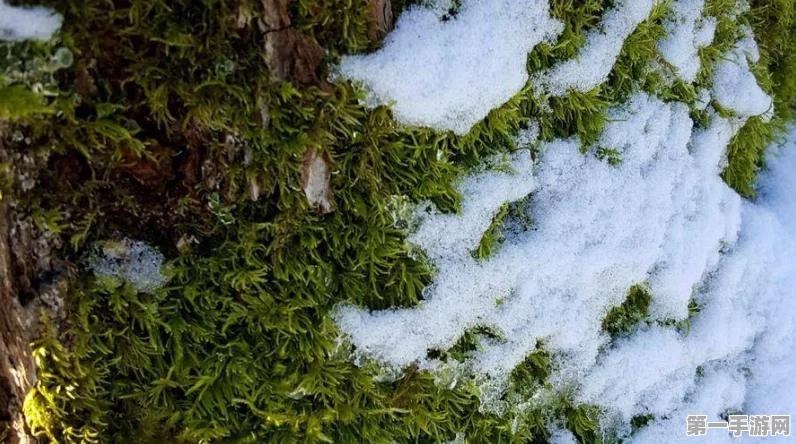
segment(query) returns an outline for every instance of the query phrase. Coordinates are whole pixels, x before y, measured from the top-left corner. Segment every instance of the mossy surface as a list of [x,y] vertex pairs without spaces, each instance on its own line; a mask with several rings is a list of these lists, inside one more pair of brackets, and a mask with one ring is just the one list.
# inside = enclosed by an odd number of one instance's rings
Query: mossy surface
[[[80,265],[96,240],[125,237],[149,241],[172,259],[173,278],[167,286],[152,293],[137,292],[130,284],[97,279],[83,265],[68,297],[66,321],[47,320],[47,333],[34,344],[40,379],[24,404],[30,427],[45,442],[244,442],[429,443],[450,440],[463,433],[471,443],[545,442],[550,422],[560,420],[584,443],[602,442],[597,408],[563,399],[544,409],[511,409],[502,416],[482,410],[478,387],[472,380],[450,385],[435,384],[435,376],[411,367],[394,380],[385,377],[374,362],[356,366],[329,315],[337,303],[349,302],[376,309],[416,305],[435,271],[406,243],[407,227],[396,223],[396,202],[432,202],[444,212],[459,209],[456,181],[491,156],[516,150],[512,135],[535,119],[542,139],[578,136],[588,145],[600,136],[608,110],[639,88],[693,105],[696,87],[709,85],[711,77],[705,62],[696,85],[666,86],[644,67],[658,56],[654,41],[662,35],[665,3],[631,35],[608,82],[592,91],[555,98],[535,97],[531,84],[464,136],[396,125],[388,108],[366,109],[361,103],[362,93],[346,82],[300,85],[275,78],[268,70],[258,24],[261,2],[208,0],[44,1],[65,16],[60,42],[2,46],[10,55],[0,61],[0,99],[0,118],[13,121],[13,149],[39,153],[44,162],[32,191],[4,174],[2,191],[62,241],[61,256]],[[740,132],[730,149],[725,181],[744,195],[750,195],[765,149],[794,111],[796,58],[796,4],[792,0],[758,1],[741,19],[754,27],[764,57],[754,69],[775,99],[778,113],[771,124],[752,119]],[[296,0],[288,10],[294,29],[327,50],[318,73],[324,79],[340,55],[373,50],[380,44],[368,39],[364,0]],[[567,26],[558,43],[538,46],[528,57],[529,72],[536,72],[575,55],[612,1],[553,0],[552,10]],[[306,150],[321,150],[331,161],[334,211],[323,216],[307,202],[299,183]],[[519,399],[542,387],[554,363],[542,344],[515,371],[504,400]],[[720,16],[718,39],[701,53],[703,60],[715,60],[735,42],[738,21],[724,17],[726,0],[708,0],[709,10]],[[501,210],[474,256],[485,259],[499,246],[504,220],[517,220],[532,198]],[[649,301],[642,297],[605,325],[618,334],[642,316]],[[479,337],[500,335],[487,331],[468,333],[452,350],[440,351],[457,361],[478,346]],[[49,68],[60,47],[68,48],[75,60]],[[393,2],[396,14],[413,2]],[[234,23],[240,15],[249,19],[244,27]],[[30,61],[47,61],[35,70]]]

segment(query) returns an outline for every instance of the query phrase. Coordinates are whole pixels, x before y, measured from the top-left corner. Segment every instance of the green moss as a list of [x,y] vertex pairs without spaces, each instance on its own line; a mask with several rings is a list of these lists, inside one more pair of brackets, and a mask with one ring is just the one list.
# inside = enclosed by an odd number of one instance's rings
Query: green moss
[[[648,19],[641,23],[626,40],[606,83],[587,92],[571,91],[566,96],[548,98],[536,97],[531,88],[522,94],[521,110],[524,116],[533,116],[540,129],[540,135],[543,140],[566,138],[577,135],[586,147],[596,142],[605,127],[608,109],[622,103],[639,87],[652,88],[644,85],[654,81],[648,72],[647,66],[657,55],[656,40],[666,34],[662,22],[667,10],[668,2],[662,2],[654,7]],[[555,45],[539,44],[530,55],[528,64],[530,72],[546,69],[559,62],[576,56],[578,51],[585,43],[587,33],[599,27],[600,13],[610,7],[610,2],[595,1],[575,2],[568,0],[552,2],[553,15],[563,20],[566,26],[561,38]]]
[[538,343],[535,351],[527,356],[524,361],[513,370],[511,374],[511,380],[514,391],[531,394],[538,384],[544,384],[552,373],[552,354],[548,351],[544,350],[542,343]]
[[683,335],[689,335],[691,327],[692,319],[701,312],[701,306],[693,298],[689,301],[687,318],[679,319],[666,319],[655,321],[649,320],[649,308],[652,302],[653,298],[648,287],[644,285],[633,285],[624,301],[618,306],[611,308],[604,319],[601,328],[614,339],[626,336],[637,328],[656,324],[660,326],[674,328]]
[[50,105],[51,97],[58,94],[55,77],[58,70],[72,66],[73,54],[67,48],[57,47],[57,38],[50,41],[13,43],[0,41],[0,119],[14,121],[28,117],[35,118],[52,114],[56,110]]
[[639,323],[647,319],[649,314],[649,307],[652,301],[652,296],[648,288],[642,285],[634,285],[628,292],[627,296],[622,304],[611,309],[603,320],[602,327],[611,337],[616,337],[630,333]]
[[634,432],[646,426],[651,422],[655,420],[655,416],[651,414],[647,414],[645,415],[640,415],[634,416],[631,420],[631,427]]
[[701,312],[702,308],[696,300],[692,298],[689,300],[688,309],[688,315],[682,319],[666,319],[658,321],[658,325],[675,328],[681,335],[687,336],[690,332],[693,318]]
[[657,41],[665,36],[666,32],[662,23],[666,16],[670,5],[670,1],[663,1],[654,6],[648,19],[641,23],[624,42],[622,49],[608,81],[601,88],[606,101],[614,105],[624,103],[630,95],[640,88],[648,90],[655,90],[650,84],[661,80],[649,74],[649,65],[654,60],[661,61],[657,47]]
[[[195,442],[385,442],[450,438],[461,429],[490,435],[499,418],[479,414],[477,396],[465,389],[438,389],[429,374],[406,375],[397,383],[376,382],[374,367],[357,368],[338,352],[337,331],[328,314],[337,302],[346,301],[381,308],[415,304],[432,276],[429,268],[409,254],[403,230],[394,227],[389,207],[394,196],[406,196],[413,201],[431,200],[447,212],[458,208],[455,179],[486,157],[513,147],[510,136],[522,121],[512,107],[496,110],[466,137],[398,127],[385,107],[369,111],[359,104],[360,95],[345,83],[324,88],[298,88],[286,82],[273,82],[263,63],[256,28],[232,30],[225,18],[233,11],[225,2],[189,2],[178,6],[139,1],[109,9],[97,2],[60,5],[66,18],[65,34],[78,60],[62,77],[58,119],[26,122],[24,129],[34,145],[57,141],[54,160],[76,165],[78,175],[64,182],[62,171],[44,171],[41,187],[49,192],[27,196],[30,207],[57,214],[63,236],[72,240],[64,254],[78,259],[92,241],[120,233],[152,241],[173,254],[175,237],[192,234],[202,241],[175,261],[173,285],[155,295],[135,293],[130,287],[106,288],[85,271],[70,296],[66,332],[54,330],[35,344],[40,370],[40,382],[25,404],[31,426],[41,437],[57,442],[162,441]],[[172,202],[148,202],[143,196],[153,191],[126,165],[158,159],[163,149],[181,166],[193,149],[220,165],[219,187],[200,179],[184,190],[188,174],[178,170],[165,188],[174,188]],[[340,51],[362,50],[364,26],[339,29],[339,22],[361,22],[356,5],[329,5],[336,21],[330,24],[307,3],[299,3],[292,12],[299,30]],[[336,173],[332,181],[336,209],[331,215],[319,216],[296,188],[304,151],[318,146],[330,153]],[[87,73],[96,87],[95,93],[76,97],[69,86]],[[251,160],[228,156],[228,136],[240,141]],[[263,194],[253,203],[243,191],[248,180],[256,180]],[[158,212],[175,211],[166,225]]]
[[49,114],[54,111],[42,102],[42,98],[37,94],[20,85],[0,88],[0,118],[11,120],[15,120],[33,115]]
[[479,326],[465,330],[467,331],[459,338],[453,346],[446,350],[430,349],[427,356],[432,359],[438,359],[446,363],[450,359],[457,361],[464,361],[469,353],[478,350],[483,350],[482,341],[487,339],[492,340],[499,340],[503,338],[502,333],[490,326]]
[[576,56],[578,52],[586,43],[586,36],[588,32],[595,29],[599,26],[602,13],[610,6],[611,1],[603,0],[551,0],[550,5],[551,16],[563,21],[564,27],[561,36],[555,43],[542,43],[536,46],[529,55],[527,65],[529,73],[538,72],[549,68],[560,61],[570,59]]
[[777,134],[774,126],[766,123],[759,117],[753,117],[742,127],[728,148],[728,164],[722,174],[723,178],[728,185],[744,196],[751,197],[755,195],[755,185],[757,172],[764,164],[766,150]]
[[369,49],[375,49],[377,42],[373,42],[367,38],[367,0],[354,0],[341,2],[337,0],[298,0],[290,4],[292,25],[296,29],[314,40],[324,48],[330,51],[333,58],[345,53],[360,52]]

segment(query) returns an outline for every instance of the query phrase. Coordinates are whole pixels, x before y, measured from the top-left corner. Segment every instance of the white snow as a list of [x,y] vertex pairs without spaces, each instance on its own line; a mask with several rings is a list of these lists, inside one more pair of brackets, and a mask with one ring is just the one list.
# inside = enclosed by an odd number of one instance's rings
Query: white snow
[[30,8],[11,6],[0,0],[0,41],[43,40],[48,40],[57,32],[61,25],[62,20],[61,16],[49,9],[42,7],[34,7]]
[[593,89],[606,81],[622,49],[624,42],[640,23],[647,19],[658,0],[620,0],[615,8],[606,12],[603,17],[601,29],[590,32],[587,36],[587,42],[576,58],[562,63],[548,71],[534,77],[537,89],[541,89],[553,96],[563,96],[571,89],[583,92]]
[[700,68],[700,60],[698,56],[698,49],[708,45],[713,41],[717,23],[714,17],[703,18],[704,0],[678,0],[672,4],[671,11],[672,16],[665,23],[667,36],[658,42],[658,49],[665,61],[673,66],[680,78],[690,83],[695,81]]
[[633,436],[630,442],[636,444],[669,444],[701,442],[706,444],[735,442],[739,440],[730,438],[726,431],[712,429],[705,436],[695,437],[688,437],[685,432],[686,417],[690,415],[706,415],[708,421],[721,421],[720,414],[724,412],[729,408],[740,409],[746,392],[745,382],[742,373],[719,364],[710,366],[705,368],[705,374],[699,381],[698,385],[688,392],[684,400],[667,413],[671,418],[653,422]]
[[562,31],[562,23],[551,18],[547,0],[464,0],[457,14],[447,21],[442,21],[434,8],[412,7],[400,16],[393,31],[389,34],[382,49],[372,54],[344,57],[338,69],[345,78],[362,82],[371,95],[372,105],[391,104],[396,119],[405,125],[425,126],[440,130],[451,130],[459,134],[466,134],[472,126],[515,95],[527,83],[526,56],[540,42],[554,38]]
[[759,52],[751,34],[751,30],[747,30],[747,36],[719,63],[714,72],[714,92],[716,101],[723,107],[734,110],[742,115],[751,116],[771,115],[773,107],[773,101],[759,86],[749,67],[749,61],[755,63],[759,58]]
[[[675,438],[685,439],[682,429],[685,417],[690,414],[707,414],[710,420],[716,420],[719,413],[731,408],[747,414],[792,414],[796,409],[796,365],[796,245],[796,197],[792,191],[796,185],[796,131],[792,131],[781,158],[770,158],[772,168],[762,176],[760,199],[756,202],[744,202],[742,212],[743,222],[738,241],[726,255],[697,298],[704,306],[704,310],[694,321],[692,334],[685,338],[669,338],[682,352],[665,352],[667,365],[650,365],[650,361],[635,356],[629,348],[612,353],[583,385],[588,388],[590,378],[602,379],[596,373],[611,374],[615,370],[607,361],[621,361],[628,367],[643,365],[656,371],[636,372],[635,378],[645,380],[649,387],[647,405],[627,409],[624,414],[660,410],[658,401],[672,391],[672,382],[687,384],[687,396],[676,396],[680,403],[666,413],[671,419],[660,419],[636,436],[634,443],[680,442]],[[631,340],[646,345],[643,349],[661,347],[655,332],[641,332]],[[702,364],[706,370],[704,380],[689,381],[695,376],[686,374],[686,369],[693,369]],[[684,373],[683,377],[663,377],[660,371],[666,367],[680,367]],[[728,436],[719,433],[709,436],[711,442],[729,442]],[[624,403],[636,403],[625,399],[640,392],[631,390],[623,393]],[[592,389],[594,399],[613,390]],[[744,368],[752,375],[748,378],[743,378]],[[614,404],[609,400],[602,404]]]
[[[768,264],[759,277],[757,289],[767,297],[757,300],[755,286],[751,286],[746,290],[754,299],[752,303],[766,319],[766,330],[756,340],[750,367],[752,374],[750,393],[745,406],[748,411],[757,413],[768,411],[776,414],[796,412],[796,303],[796,194],[796,128],[792,128],[788,142],[783,149],[781,158],[769,157],[771,168],[762,178],[759,211],[772,215],[775,220],[769,222],[774,226],[768,231],[762,231],[769,227],[759,225],[766,223],[765,216],[759,215],[761,221],[751,220],[749,229],[750,243],[760,242],[752,236],[767,237],[770,257]],[[755,263],[754,257],[743,257],[745,252],[738,250],[736,261],[745,261],[748,268]]]
[[[487,279],[494,271],[491,260],[483,267],[470,256],[470,251],[477,247],[481,237],[504,202],[520,199],[533,190],[533,180],[530,154],[526,151],[514,155],[509,165],[519,174],[495,173],[484,173],[465,178],[460,189],[470,197],[463,204],[461,215],[426,213],[424,207],[418,211],[418,217],[425,217],[423,223],[412,237],[412,241],[422,247],[430,258],[440,264],[441,274],[454,279],[439,279],[429,292],[436,296],[419,310],[387,311],[368,314],[351,307],[341,309],[337,319],[341,327],[352,335],[357,346],[373,352],[375,357],[385,360],[399,368],[425,355],[428,349],[436,346],[449,347],[461,334],[465,328],[477,325],[480,316],[496,307],[496,299],[506,293],[505,284]],[[448,304],[456,304],[456,310],[438,310]]]
[[748,25],[744,25],[741,27],[741,31],[743,38],[736,43],[736,48],[746,55],[748,59],[751,63],[758,63],[760,59],[760,54],[758,46],[754,38],[753,32]]
[[457,214],[439,214],[431,213],[413,236],[414,242],[424,246],[424,250],[430,258],[443,260],[450,256],[469,255],[469,252],[477,247],[481,238],[503,203],[517,200],[529,194],[533,189],[532,163],[529,151],[521,151],[509,159],[508,166],[517,172],[516,174],[485,172],[466,178],[459,188],[462,195],[468,196],[463,205],[461,212]]

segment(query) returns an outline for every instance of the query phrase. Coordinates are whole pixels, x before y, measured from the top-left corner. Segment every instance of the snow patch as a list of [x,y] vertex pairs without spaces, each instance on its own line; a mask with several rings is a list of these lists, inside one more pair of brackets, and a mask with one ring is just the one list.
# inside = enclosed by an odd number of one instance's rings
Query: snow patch
[[555,427],[550,431],[550,435],[548,439],[548,444],[577,444],[578,441],[574,434],[568,430],[560,427]]
[[716,100],[722,107],[731,109],[744,116],[767,116],[766,120],[772,116],[773,106],[773,101],[759,86],[754,75],[750,70],[749,62],[756,63],[760,57],[758,48],[751,34],[751,30],[747,29],[745,38],[738,43],[733,50],[720,61],[714,71],[714,96]]
[[42,7],[34,7],[30,8],[11,6],[0,0],[0,41],[45,40],[49,40],[58,30],[61,26],[62,22],[62,17],[50,9]]
[[653,8],[659,2],[656,0],[618,0],[619,5],[604,14],[601,29],[591,31],[587,36],[587,43],[576,58],[569,60],[534,78],[537,87],[554,96],[563,96],[571,89],[586,92],[598,86],[606,81],[620,53],[625,41],[638,25],[648,18]]
[[389,310],[367,313],[353,307],[341,307],[335,318],[343,330],[349,333],[356,344],[377,359],[399,368],[416,360],[424,360],[428,349],[436,347],[449,348],[467,328],[477,326],[496,306],[496,298],[507,295],[509,288],[505,282],[492,282],[491,276],[497,271],[491,261],[481,264],[470,255],[470,251],[477,247],[483,233],[489,226],[503,203],[519,199],[529,194],[534,188],[531,157],[529,151],[522,151],[512,157],[508,165],[518,174],[486,172],[465,178],[460,186],[460,191],[469,198],[465,200],[460,214],[440,214],[422,207],[417,212],[417,217],[423,219],[422,224],[409,240],[425,250],[429,258],[440,265],[440,279],[427,290],[427,302],[417,309],[407,310]]
[[[796,411],[796,312],[796,196],[793,191],[796,187],[796,128],[792,127],[786,144],[779,149],[770,150],[768,164],[772,167],[760,177],[759,204],[748,203],[748,207],[755,207],[758,211],[750,211],[748,230],[744,230],[747,245],[764,245],[768,250],[755,256],[739,248],[732,259],[739,263],[734,266],[748,270],[758,270],[757,279],[742,288],[754,311],[765,319],[765,327],[762,333],[756,337],[749,364],[752,376],[749,382],[750,389],[743,410],[755,414],[775,413],[792,414]],[[722,290],[731,290],[728,284]],[[768,257],[762,266],[762,259]]]
[[696,439],[701,443],[724,443],[737,442],[737,439],[730,438],[726,431],[711,429],[708,434],[697,438],[686,436],[685,429],[686,416],[691,415],[707,415],[707,421],[722,421],[720,415],[730,408],[740,409],[746,392],[743,376],[738,372],[720,364],[707,367],[697,386],[690,390],[684,400],[673,409],[668,412],[668,419],[657,419],[638,431],[629,441],[630,443],[645,444],[662,444],[693,443]]
[[[792,191],[796,183],[796,131],[792,130],[782,157],[768,159],[772,168],[761,176],[759,201],[743,203],[742,214],[743,223],[737,242],[723,257],[717,269],[695,297],[705,307],[694,320],[691,335],[684,338],[672,337],[662,342],[655,330],[639,332],[631,341],[642,346],[633,348],[621,345],[611,352],[584,382],[584,387],[589,387],[591,378],[608,382],[607,376],[626,368],[645,368],[653,371],[624,373],[648,388],[645,399],[638,395],[640,390],[623,391],[624,415],[650,412],[658,414],[659,419],[635,436],[633,442],[644,443],[685,442],[687,438],[682,432],[685,417],[690,414],[707,414],[709,420],[719,420],[718,415],[730,409],[749,414],[789,414],[796,411],[796,387],[792,382],[796,374],[796,339],[793,334],[796,330],[796,225],[796,198]],[[591,388],[591,398],[606,406],[616,406],[612,399],[600,400],[600,396],[616,397],[616,389],[603,384]],[[634,353],[658,348],[668,361],[664,363],[637,357]],[[673,387],[684,387],[686,392],[676,395],[673,408],[661,410],[661,400],[671,396]],[[709,442],[730,442],[725,434],[708,434]],[[705,376],[697,376],[692,370],[701,365]],[[664,343],[672,344],[673,351],[661,347]],[[661,419],[664,412],[669,419]],[[617,384],[626,385],[624,379]]]
[[562,22],[551,19],[547,0],[464,0],[457,14],[445,22],[441,20],[439,8],[412,7],[400,16],[393,31],[386,38],[383,48],[373,54],[344,57],[339,67],[340,74],[349,79],[362,82],[369,92],[371,105],[391,104],[396,120],[407,125],[425,126],[440,130],[451,130],[458,134],[464,134],[491,111],[512,98],[527,82],[526,58],[528,53],[540,42],[552,39],[563,30]]
[[89,265],[95,275],[99,278],[129,282],[137,291],[151,293],[164,286],[169,281],[169,272],[168,267],[164,266],[164,257],[161,252],[143,242],[124,239],[120,241],[107,241],[98,243],[97,252],[89,260]]
[[658,49],[665,61],[674,67],[680,78],[690,83],[695,81],[700,68],[700,60],[698,54],[698,49],[710,44],[713,40],[716,29],[717,21],[714,17],[702,18],[702,12],[704,8],[704,0],[678,0],[671,6],[671,17],[664,23],[668,36],[658,42]]

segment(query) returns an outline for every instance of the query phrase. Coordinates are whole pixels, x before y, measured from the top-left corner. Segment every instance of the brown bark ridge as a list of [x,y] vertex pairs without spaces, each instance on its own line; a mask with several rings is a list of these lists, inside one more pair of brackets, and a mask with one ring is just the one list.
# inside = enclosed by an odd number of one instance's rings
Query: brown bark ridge
[[301,85],[319,85],[321,81],[317,71],[325,52],[314,40],[302,35],[292,28],[288,12],[288,4],[293,0],[262,0],[263,13],[259,24],[264,36],[264,48],[267,65],[275,77],[280,80],[292,80]]
[[368,0],[368,9],[367,13],[368,23],[367,34],[369,39],[373,41],[381,41],[393,28],[393,14],[391,0]]
[[5,435],[5,443],[14,444],[23,444],[39,442],[27,431],[22,408],[25,397],[29,389],[35,384],[36,378],[35,363],[28,345],[29,339],[25,333],[26,320],[29,316],[28,312],[22,305],[14,290],[11,277],[11,257],[9,248],[8,223],[5,203],[0,200],[0,436]]

